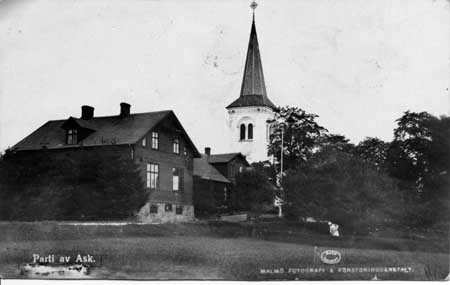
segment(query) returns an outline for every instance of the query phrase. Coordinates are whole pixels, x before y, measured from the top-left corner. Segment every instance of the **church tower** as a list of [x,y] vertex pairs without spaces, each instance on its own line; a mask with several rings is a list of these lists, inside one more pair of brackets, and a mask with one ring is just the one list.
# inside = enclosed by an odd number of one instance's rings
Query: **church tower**
[[[230,140],[230,146],[233,151],[240,152],[245,155],[248,161],[253,162],[268,160],[267,149],[269,142],[270,128],[267,120],[274,119],[274,111],[276,107],[267,96],[258,42],[255,23],[254,11],[244,71],[240,94],[239,98],[226,107],[229,115],[228,125],[231,135]],[[255,10],[256,4],[254,1],[251,6]]]

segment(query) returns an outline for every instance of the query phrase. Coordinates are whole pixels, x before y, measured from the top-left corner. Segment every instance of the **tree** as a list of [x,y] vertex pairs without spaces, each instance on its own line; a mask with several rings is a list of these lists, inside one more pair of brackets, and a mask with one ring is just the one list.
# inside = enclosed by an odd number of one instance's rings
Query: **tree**
[[199,217],[203,217],[211,215],[220,213],[218,208],[224,204],[222,203],[218,204],[219,200],[223,203],[223,196],[222,199],[217,199],[217,192],[220,191],[223,193],[223,187],[230,187],[229,185],[225,186],[224,184],[202,179],[195,177],[195,190],[193,194],[193,200],[195,212],[195,216]]
[[249,210],[259,212],[263,211],[266,208],[271,208],[273,203],[274,193],[274,186],[269,182],[268,177],[262,168],[256,167],[251,170],[241,172],[236,175],[236,184],[234,190],[234,208],[240,210]]
[[330,149],[315,153],[300,170],[292,170],[288,172],[283,184],[285,190],[286,206],[286,212],[288,217],[297,219],[299,217],[312,217],[322,220],[328,220],[338,223],[346,233],[365,233],[368,228],[378,226],[387,222],[392,223],[395,219],[398,223],[401,219],[402,207],[400,196],[397,190],[395,181],[386,174],[377,170],[374,166],[355,155]]
[[[84,191],[84,197],[79,200],[80,204],[90,201],[89,206],[80,211],[80,215],[84,215],[90,219],[122,219],[132,217],[148,201],[148,194],[141,176],[138,166],[130,159],[108,154],[102,154],[91,152],[83,152],[81,158],[75,162],[78,173],[75,183]],[[79,193],[74,193],[77,197]]]
[[263,174],[266,178],[267,176],[267,181],[272,185],[276,185],[276,179],[278,174],[274,164],[270,164],[272,163],[265,161],[267,162],[256,162],[251,165],[253,169],[257,172]]
[[415,113],[415,112],[406,111],[402,117],[397,120],[397,127],[394,131],[394,139],[388,153],[388,160],[390,173],[395,177],[414,183],[416,191],[418,194],[426,199],[435,194],[432,188],[427,187],[427,181],[433,180],[432,176],[441,175],[449,172],[449,153],[450,145],[449,141],[450,127],[450,119],[446,117],[437,118],[426,112]]
[[23,155],[9,152],[5,153],[0,162],[0,201],[1,207],[0,218],[10,220],[97,220],[124,219],[132,217],[147,201],[148,195],[140,175],[138,166],[129,159],[114,155],[108,155],[82,149],[74,152],[69,156],[56,155],[50,151]]
[[417,113],[406,111],[402,117],[396,120],[397,122],[397,127],[394,131],[394,140],[392,146],[390,160],[394,176],[396,176],[402,179],[410,180],[414,179],[417,185],[417,189],[420,193],[423,187],[422,183],[425,172],[428,171],[430,149],[432,140],[430,126],[434,118],[429,114],[425,112]]
[[375,165],[378,170],[383,169],[386,165],[387,156],[390,144],[385,142],[380,139],[373,137],[367,137],[357,145],[355,151],[360,157],[369,162]]
[[319,139],[319,147],[316,151],[328,150],[332,150],[350,153],[353,153],[355,150],[355,146],[343,135],[335,134],[331,134],[325,133]]
[[397,120],[397,127],[394,131],[394,139],[390,145],[387,156],[387,164],[389,173],[401,181],[401,187],[408,209],[409,216],[407,220],[410,225],[421,226],[431,226],[448,217],[449,211],[448,194],[449,180],[450,132],[450,118],[446,116],[438,118],[426,112],[413,112],[407,111]]
[[317,146],[320,138],[327,131],[315,121],[318,116],[314,114],[310,114],[299,108],[295,107],[282,107],[277,111],[275,119],[271,123],[271,127],[272,133],[270,137],[270,143],[268,149],[268,155],[274,155],[277,166],[280,162],[282,134],[283,136],[283,154],[284,170],[292,169],[296,169],[310,157]]

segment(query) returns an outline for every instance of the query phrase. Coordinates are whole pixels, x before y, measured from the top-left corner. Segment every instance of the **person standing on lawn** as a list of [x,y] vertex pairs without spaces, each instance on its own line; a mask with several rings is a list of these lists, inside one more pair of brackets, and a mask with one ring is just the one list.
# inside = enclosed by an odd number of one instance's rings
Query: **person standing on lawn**
[[339,234],[339,230],[338,232],[339,225],[335,224],[331,222],[328,222],[329,228],[330,228],[330,232],[331,236],[335,237],[339,237],[340,236]]

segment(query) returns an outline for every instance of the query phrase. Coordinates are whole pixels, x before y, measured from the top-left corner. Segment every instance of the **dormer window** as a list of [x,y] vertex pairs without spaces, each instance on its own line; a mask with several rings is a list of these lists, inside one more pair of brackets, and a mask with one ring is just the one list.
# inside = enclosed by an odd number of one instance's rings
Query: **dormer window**
[[66,143],[69,145],[77,144],[77,136],[78,134],[77,129],[68,129],[66,135]]

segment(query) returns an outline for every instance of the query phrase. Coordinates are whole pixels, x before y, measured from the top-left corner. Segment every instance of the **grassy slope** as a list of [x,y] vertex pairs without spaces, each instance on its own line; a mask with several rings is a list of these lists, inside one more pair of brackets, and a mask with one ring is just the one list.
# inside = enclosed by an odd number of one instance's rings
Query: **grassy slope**
[[[315,279],[319,278],[338,279],[372,278],[374,274],[361,273],[347,274],[260,274],[260,269],[319,267],[327,268],[314,253],[314,244],[321,244],[319,239],[310,241],[306,244],[288,243],[277,241],[268,241],[229,234],[236,231],[230,226],[228,237],[224,237],[225,228],[219,233],[211,233],[210,226],[195,224],[178,225],[120,226],[61,226],[54,223],[40,223],[28,224],[19,223],[15,224],[0,224],[0,272],[4,277],[15,278],[19,277],[18,265],[32,261],[32,253],[76,256],[77,253],[94,255],[96,261],[90,276],[96,278],[139,278],[224,279],[256,280],[265,279]],[[413,251],[402,251],[383,249],[365,249],[334,247],[328,239],[326,246],[317,248],[316,252],[332,248],[341,252],[343,258],[338,266],[412,266],[415,271],[411,274],[376,274],[381,279],[423,279],[436,278],[448,271],[448,253]],[[438,273],[429,272],[429,268],[439,268]]]

